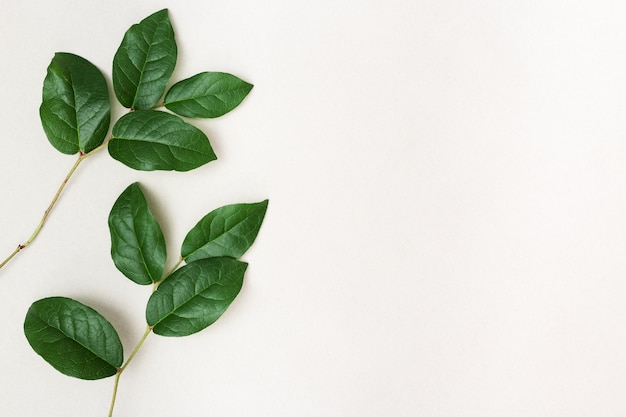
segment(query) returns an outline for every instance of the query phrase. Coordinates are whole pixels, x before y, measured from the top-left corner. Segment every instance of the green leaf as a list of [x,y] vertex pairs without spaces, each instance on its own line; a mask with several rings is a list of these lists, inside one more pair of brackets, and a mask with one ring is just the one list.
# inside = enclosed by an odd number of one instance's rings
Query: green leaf
[[134,183],[127,187],[114,204],[108,219],[111,238],[111,255],[116,266],[126,277],[139,284],[146,285],[161,280],[166,261],[166,245],[162,231],[158,223],[150,211],[145,197],[138,184]]
[[176,63],[177,55],[177,48],[173,30],[166,8],[149,16],[139,23],[132,26],[126,33],[114,57],[112,77],[115,94],[122,105],[128,108],[140,110],[149,109],[155,106],[163,95],[168,81],[172,74]]
[[183,121],[180,117],[164,112],[153,110],[131,112],[119,119],[113,128],[113,136],[108,145],[109,152],[112,157],[132,168],[146,171],[159,170],[189,171],[216,159],[215,155],[206,135],[195,127]]
[[163,281],[149,299],[146,311],[147,324],[153,328],[154,333],[165,336],[186,336],[197,332],[207,327],[213,323],[224,313],[241,289],[247,264],[230,258],[211,258],[190,263],[177,270],[170,277]]
[[114,375],[123,362],[123,348],[117,333],[111,324],[101,315],[91,308],[69,298],[54,297],[39,300],[32,304],[27,313],[24,324],[25,334],[34,351],[64,375],[90,380],[100,379]]
[[51,144],[59,151],[66,154],[74,154],[79,152],[88,153],[103,143],[110,124],[110,104],[107,84],[103,75],[92,63],[81,57],[68,53],[56,53],[48,67],[43,87],[43,99],[40,108],[40,117],[45,132]]
[[246,252],[254,242],[263,221],[268,205],[268,199],[264,201],[250,204],[236,204],[224,206],[211,212],[201,219],[190,231],[185,238],[182,246],[181,253],[184,259],[188,262],[200,259],[225,256],[234,258],[238,258]]
[[180,115],[195,118],[216,118],[229,112],[239,105],[254,86],[230,74],[219,72],[204,72],[179,82],[172,86],[166,95],[164,104],[170,110]]

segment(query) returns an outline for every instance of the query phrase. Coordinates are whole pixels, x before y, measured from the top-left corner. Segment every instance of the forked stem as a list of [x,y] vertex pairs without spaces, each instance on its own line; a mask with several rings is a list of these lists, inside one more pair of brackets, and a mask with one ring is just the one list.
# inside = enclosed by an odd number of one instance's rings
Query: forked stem
[[[115,378],[112,397],[109,412],[108,417],[112,417],[117,394],[120,376],[133,359],[141,347],[152,330],[152,328],[148,325],[145,332],[132,352],[128,359],[117,371]],[[185,259],[181,256],[177,261],[175,265],[163,276],[160,281],[154,282],[152,290],[153,294],[157,290],[159,283],[164,279],[171,275],[181,264]]]
[[133,351],[125,363],[118,370],[116,374],[114,384],[113,391],[108,417],[112,417],[116,399],[119,382],[120,377],[123,372],[133,359],[141,347],[152,330],[151,326],[147,326],[146,330],[141,338],[135,347]]

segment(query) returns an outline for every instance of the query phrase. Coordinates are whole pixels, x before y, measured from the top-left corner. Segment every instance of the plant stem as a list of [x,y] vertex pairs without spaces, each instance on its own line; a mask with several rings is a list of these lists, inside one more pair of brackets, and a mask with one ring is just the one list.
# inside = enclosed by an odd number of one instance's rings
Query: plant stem
[[70,178],[86,156],[85,154],[80,154],[74,165],[64,179],[53,198],[47,209],[46,209],[42,218],[35,230],[27,241],[18,245],[16,249],[0,264],[0,268],[4,267],[15,255],[30,245],[38,235],[45,223],[49,215]]
[[164,278],[166,278],[177,270],[180,265],[184,260],[185,259],[181,256],[178,260],[176,264],[175,264]]
[[35,230],[27,241],[18,245],[16,249],[0,264],[0,269],[4,267],[10,260],[22,250],[29,246],[39,234],[56,203],[68,182],[82,161],[89,156],[103,148],[107,144],[106,140],[103,144],[86,154],[81,152],[78,158],[64,179],[53,198],[47,209],[46,209],[42,218]]
[[133,351],[125,363],[118,370],[116,374],[114,384],[112,398],[110,406],[109,411],[108,417],[112,417],[116,399],[120,376],[133,359],[141,347],[152,330],[151,326],[147,326],[146,330],[141,338],[135,347]]
[[118,369],[115,378],[113,392],[110,406],[109,410],[108,417],[112,417],[115,403],[119,381],[120,376],[122,371]]
[[121,367],[119,373],[123,372],[133,359],[141,347],[152,330],[152,327],[146,325],[146,329],[143,335],[131,354],[124,365]]
[[0,269],[6,265],[23,247],[22,245],[18,245],[16,249],[0,264]]
[[[133,359],[153,329],[148,324],[143,335],[137,344],[127,360],[118,370],[116,374],[114,384],[112,398],[109,411],[108,417],[112,417],[116,399],[120,376],[130,363]],[[170,274],[174,272],[183,261],[184,260],[181,256],[176,264],[165,277],[169,276]],[[152,292],[156,291],[158,286],[159,282],[155,282],[153,286]]]
[[162,282],[177,270],[180,265],[184,260],[185,259],[181,256],[178,260],[176,264],[165,274],[163,276],[161,279],[153,284],[153,293],[157,289],[160,283]]

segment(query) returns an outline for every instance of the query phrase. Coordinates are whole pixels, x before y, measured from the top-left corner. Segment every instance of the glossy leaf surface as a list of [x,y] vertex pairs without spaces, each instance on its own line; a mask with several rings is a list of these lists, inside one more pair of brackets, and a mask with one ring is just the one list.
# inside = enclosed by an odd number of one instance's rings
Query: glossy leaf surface
[[161,280],[166,261],[166,245],[161,228],[149,209],[147,201],[138,184],[134,182],[118,198],[109,214],[108,222],[111,238],[111,255],[116,266],[126,277],[139,284],[146,285]]
[[25,334],[32,348],[45,360],[62,373],[73,377],[90,380],[99,379],[114,375],[123,362],[123,349],[118,334],[109,322],[95,310],[72,299],[60,297],[53,297],[40,300],[32,304],[27,313],[24,325]]
[[165,112],[153,110],[131,112],[119,119],[113,128],[113,136],[108,145],[109,152],[112,157],[132,168],[145,171],[158,170],[166,170],[187,171],[198,167],[216,159],[215,155],[206,135],[195,127],[183,121],[180,117]]
[[230,258],[212,258],[189,263],[176,271],[168,278],[163,281],[149,299],[146,311],[146,318],[149,325],[153,327],[154,333],[165,336],[186,336],[197,332],[207,327],[213,323],[224,313],[241,289],[247,264]]
[[170,110],[180,115],[195,118],[214,118],[224,115],[239,105],[252,89],[253,85],[246,82],[231,74],[219,72],[204,72],[176,83],[168,92],[165,98],[165,106]]
[[221,207],[211,212],[201,219],[190,231],[185,238],[181,250],[181,255],[189,262],[200,259],[225,256],[234,258],[238,258],[246,252],[253,243],[261,227],[268,205],[268,199],[259,203],[245,204],[234,204]]
[[68,53],[56,53],[48,68],[43,87],[43,99],[40,108],[40,117],[45,132],[51,144],[59,151],[66,154],[74,154],[79,152],[88,153],[103,143],[110,124],[110,104],[107,84],[103,75],[92,63],[81,57]]
[[174,69],[177,57],[177,48],[173,29],[166,8],[149,16],[139,23],[132,26],[126,33],[114,57],[112,75],[115,94],[122,105],[128,108],[140,110],[150,109],[156,105],[163,94]]

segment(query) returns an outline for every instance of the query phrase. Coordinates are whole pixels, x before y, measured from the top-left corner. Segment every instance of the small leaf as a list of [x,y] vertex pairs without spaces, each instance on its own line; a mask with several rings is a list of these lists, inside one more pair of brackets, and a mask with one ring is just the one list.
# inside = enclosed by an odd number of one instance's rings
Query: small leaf
[[145,197],[138,184],[134,183],[129,186],[119,197],[115,203],[109,215],[108,221],[111,238],[111,255],[116,266],[126,277],[139,284],[146,285],[161,280],[166,261],[166,246],[162,230],[150,211]]
[[216,159],[215,155],[206,135],[195,127],[183,121],[180,117],[164,112],[153,110],[131,112],[119,119],[113,128],[113,138],[109,142],[108,147],[110,155],[117,160],[132,168],[145,171],[158,170],[166,170],[187,171],[196,168]]
[[268,199],[258,203],[246,204],[236,204],[224,206],[211,212],[201,219],[190,231],[185,238],[182,246],[181,253],[184,259],[189,262],[199,259],[224,256],[238,258],[244,254],[253,243],[261,227],[268,205]]
[[32,304],[27,313],[24,324],[25,335],[33,349],[57,370],[66,375],[82,379],[92,380],[104,378],[114,375],[123,362],[123,348],[117,333],[111,324],[101,315],[91,308],[69,298],[53,297],[40,300]]
[[153,327],[153,331],[157,334],[165,336],[186,336],[197,332],[207,327],[213,323],[224,313],[241,289],[247,264],[230,258],[211,258],[190,263],[175,271],[170,277],[163,281],[149,299],[146,311],[146,317],[148,325]]
[[254,86],[230,74],[219,72],[204,72],[176,83],[168,92],[165,98],[165,106],[170,110],[180,115],[195,118],[216,118],[229,112],[239,105]]
[[140,110],[149,109],[156,105],[163,94],[175,67],[177,56],[177,48],[173,30],[166,8],[149,16],[139,23],[132,26],[126,33],[114,57],[112,75],[115,94],[122,105],[128,108]]
[[81,57],[68,53],[56,53],[48,67],[43,87],[43,99],[40,109],[40,116],[44,130],[51,144],[59,151],[66,154],[74,154],[78,152],[88,153],[103,143],[110,124],[110,104],[107,84],[103,75],[92,63]]

